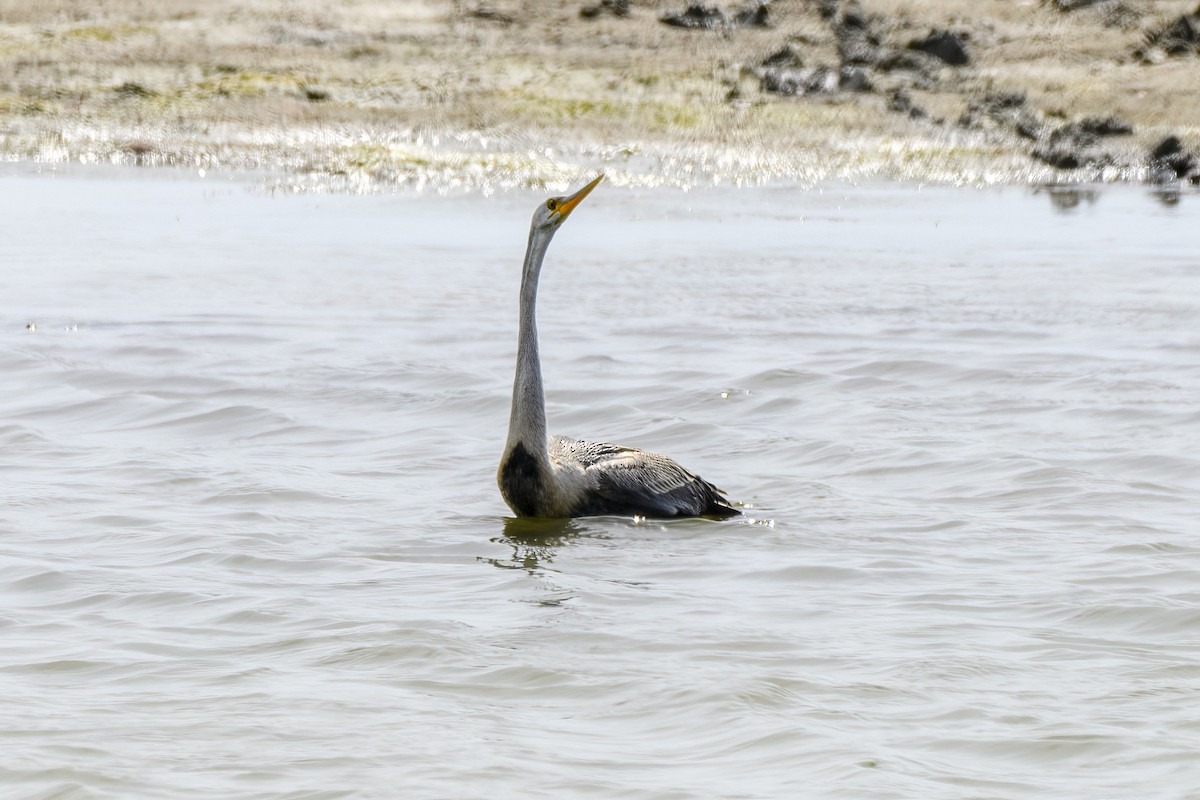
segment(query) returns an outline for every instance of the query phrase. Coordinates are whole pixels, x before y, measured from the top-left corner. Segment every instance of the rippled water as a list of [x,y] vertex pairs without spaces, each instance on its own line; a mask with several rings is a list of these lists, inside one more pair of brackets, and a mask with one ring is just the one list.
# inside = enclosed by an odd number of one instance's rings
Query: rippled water
[[1200,797],[1200,259],[1194,198],[1169,208],[1136,188],[1078,195],[884,186],[681,191],[599,188],[557,236],[543,276],[540,316],[552,431],[664,450],[749,505],[747,520],[650,522],[603,518],[528,525],[509,519],[493,481],[512,381],[517,270],[536,193],[495,196],[269,196],[246,185],[160,173],[80,171],[46,175],[4,167],[0,391],[0,795],[25,798],[1096,798]]

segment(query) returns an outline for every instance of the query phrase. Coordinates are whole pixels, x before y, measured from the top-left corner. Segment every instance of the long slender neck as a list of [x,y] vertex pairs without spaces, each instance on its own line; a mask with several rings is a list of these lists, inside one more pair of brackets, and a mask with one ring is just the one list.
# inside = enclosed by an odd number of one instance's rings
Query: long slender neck
[[534,228],[531,232],[523,266],[519,311],[519,340],[508,436],[506,450],[510,450],[519,442],[536,458],[542,458],[547,452],[547,438],[544,394],[536,327],[536,299],[540,272],[550,237]]

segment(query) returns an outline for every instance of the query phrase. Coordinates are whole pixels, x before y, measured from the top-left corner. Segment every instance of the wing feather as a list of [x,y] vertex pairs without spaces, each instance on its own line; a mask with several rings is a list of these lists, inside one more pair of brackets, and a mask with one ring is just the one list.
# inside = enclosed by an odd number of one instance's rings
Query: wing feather
[[710,515],[715,516],[732,516],[740,513],[730,505],[720,489],[689,471],[667,456],[617,445],[554,437],[551,448],[552,456],[563,462],[571,462],[582,470],[585,488],[579,500],[576,515],[617,514],[635,514],[658,517]]

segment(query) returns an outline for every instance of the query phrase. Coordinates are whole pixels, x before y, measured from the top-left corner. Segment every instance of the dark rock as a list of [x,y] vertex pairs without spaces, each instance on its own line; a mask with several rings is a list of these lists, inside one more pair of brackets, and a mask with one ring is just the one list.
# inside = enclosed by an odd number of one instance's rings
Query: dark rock
[[863,67],[844,65],[839,69],[838,84],[838,90],[852,92],[871,92],[874,88],[867,72]]
[[1143,45],[1135,51],[1135,55],[1144,62],[1152,62],[1167,56],[1182,56],[1200,54],[1200,7],[1191,15],[1182,15],[1166,25],[1147,34]]
[[1064,143],[1069,143],[1079,149],[1096,146],[1102,137],[1078,122],[1066,122],[1051,132],[1051,138]]
[[961,127],[1009,131],[1036,143],[1030,151],[1032,157],[1057,169],[1074,169],[1109,165],[1115,162],[1114,156],[1100,146],[1104,137],[1132,134],[1132,125],[1117,117],[1086,117],[1051,128],[1037,109],[1030,106],[1023,92],[993,92],[968,103],[968,110],[959,121]]
[[888,106],[889,110],[898,113],[904,114],[915,119],[919,119],[927,117],[927,113],[921,108],[913,103],[911,97],[907,91],[903,89],[899,89],[894,92],[889,99]]
[[843,12],[836,24],[840,34],[849,34],[856,33],[864,35],[874,35],[872,22],[870,18],[861,8],[856,6]]
[[1135,26],[1144,13],[1139,5],[1131,5],[1123,0],[1042,0],[1043,5],[1064,13],[1072,12],[1084,9],[1094,9],[1099,17],[1103,24],[1109,27],[1129,28]]
[[1023,107],[1028,102],[1024,92],[996,92],[987,94],[978,102],[979,108],[993,114]]
[[731,24],[737,27],[770,27],[767,4],[763,3],[757,3],[742,8],[735,12]]
[[1085,166],[1102,166],[1114,162],[1111,154],[1098,148],[1101,136],[1090,129],[1088,125],[1080,122],[1068,122],[1060,126],[1042,138],[1032,152],[1033,157],[1058,169],[1073,169]]
[[1050,6],[1061,12],[1068,12],[1092,6],[1108,0],[1044,0],[1045,4]]
[[766,3],[758,2],[743,7],[734,12],[732,17],[728,17],[716,7],[711,7],[694,4],[688,5],[682,13],[670,14],[660,17],[660,22],[671,26],[692,29],[712,30],[737,27],[769,27],[769,13]]
[[1165,138],[1158,143],[1151,151],[1150,156],[1151,160],[1159,160],[1175,156],[1185,152],[1181,140],[1176,136],[1172,135]]
[[1157,144],[1150,152],[1148,161],[1153,179],[1159,180],[1166,179],[1180,179],[1188,175],[1197,165],[1196,157],[1191,153],[1185,150],[1179,138],[1175,136],[1168,136]]
[[931,88],[936,84],[941,65],[937,59],[924,52],[894,48],[885,44],[890,23],[887,18],[876,14],[868,14],[859,3],[853,0],[847,0],[831,25],[842,66],[864,67],[881,72],[907,71],[911,73],[906,82],[924,88]]
[[660,22],[670,26],[691,29],[716,29],[726,26],[727,22],[725,15],[715,7],[708,7],[694,4],[688,6],[682,13],[666,15],[660,18]]
[[1033,157],[1057,169],[1067,170],[1079,168],[1082,164],[1078,152],[1069,147],[1046,144],[1035,147],[1032,153]]
[[467,16],[485,21],[494,23],[502,27],[506,27],[513,24],[517,21],[515,17],[511,15],[486,6],[481,6],[476,8],[471,9],[466,12]]
[[1045,125],[1038,114],[1026,107],[1022,107],[1017,112],[1013,122],[1015,132],[1022,137],[1037,141],[1045,134]]
[[822,18],[827,20],[831,19],[836,15],[838,8],[838,0],[815,0],[818,12]]
[[[1001,127],[1015,130],[1022,118],[1022,114],[1034,114],[1025,105],[1025,92],[1013,91],[1002,91],[989,94],[967,103],[966,113],[959,118],[959,126],[967,128]],[[1033,122],[1025,117],[1024,127],[1032,129]]]
[[1103,23],[1109,27],[1132,28],[1136,26],[1144,13],[1140,7],[1127,4],[1121,0],[1117,0],[1102,7]]
[[930,54],[945,63],[955,66],[961,66],[970,63],[970,58],[962,36],[946,30],[934,30],[922,39],[911,40],[907,48]]
[[630,14],[630,0],[603,0],[597,5],[584,7],[580,11],[580,15],[585,18],[595,18],[604,14],[608,14],[619,18],[628,17]]
[[936,84],[938,73],[941,68],[941,62],[929,55],[919,51],[890,49],[884,48],[878,53],[878,57],[873,66],[877,70],[888,73],[897,72],[909,72],[917,83],[924,88],[931,88]]
[[803,61],[799,52],[789,45],[788,45],[772,54],[763,60],[760,65],[764,67],[803,67]]
[[838,41],[838,51],[841,61],[846,64],[870,66],[879,61],[883,54],[879,46],[862,37],[844,38]]
[[1176,21],[1164,29],[1157,38],[1156,44],[1160,46],[1170,55],[1184,55],[1195,52],[1197,46],[1200,42],[1200,34],[1196,25],[1190,17],[1185,15],[1179,17]]
[[1100,137],[1124,135],[1131,135],[1134,131],[1133,125],[1127,121],[1114,116],[1107,117],[1087,117],[1080,120],[1076,123],[1084,132]]
[[879,60],[883,52],[881,46],[883,39],[878,20],[868,16],[856,7],[843,12],[833,27],[840,58],[843,64],[872,65]]

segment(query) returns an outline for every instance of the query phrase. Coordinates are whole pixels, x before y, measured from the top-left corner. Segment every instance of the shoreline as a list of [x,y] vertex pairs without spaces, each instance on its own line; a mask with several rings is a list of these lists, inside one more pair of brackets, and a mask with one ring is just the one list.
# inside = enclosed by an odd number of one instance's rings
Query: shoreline
[[[302,185],[285,173],[266,171],[249,172],[224,168],[208,169],[177,166],[145,167],[123,164],[42,163],[29,161],[0,161],[0,180],[8,179],[16,189],[25,181],[64,181],[104,191],[142,185],[152,192],[155,184],[183,184],[211,199],[241,196],[278,200],[312,198],[311,202],[381,202],[391,209],[438,208],[445,214],[458,214],[470,206],[492,223],[502,219],[523,224],[530,206],[540,203],[548,194],[568,191],[595,174],[579,171],[557,184],[510,186],[466,182],[376,186],[367,191],[354,191],[318,179]],[[940,184],[879,178],[858,181],[828,180],[809,184],[783,179],[737,185],[713,183],[645,184],[614,181],[607,172],[603,184],[614,193],[608,200],[616,204],[677,203],[689,209],[713,205],[730,209],[721,219],[741,218],[743,204],[764,203],[778,207],[767,216],[803,222],[841,213],[845,197],[924,196],[932,192],[955,198],[961,193],[1001,196],[1015,193],[1042,200],[1048,216],[1087,216],[1112,204],[1142,203],[1159,206],[1165,213],[1178,214],[1186,196],[1176,188],[1134,182],[1090,183],[1053,182],[1036,184],[998,183],[982,186]],[[822,212],[803,212],[793,203],[779,198],[815,198]]]
[[[1194,2],[1169,0],[1151,5],[1108,0],[1064,14],[1049,4],[954,0],[918,3],[901,0],[813,0],[764,6],[755,24],[734,25],[732,11],[711,29],[681,29],[661,22],[682,5],[606,2],[588,19],[585,4],[356,3],[330,10],[314,2],[269,0],[251,9],[199,8],[183,12],[119,1],[104,9],[0,8],[0,158],[11,161],[180,167],[273,175],[278,186],[296,191],[383,192],[419,189],[555,187],[603,169],[614,184],[638,186],[762,185],[781,180],[804,184],[890,180],[967,186],[1083,184],[1164,180],[1162,164],[1184,167],[1171,176],[1185,192],[1200,179],[1200,107],[1180,96],[1182,81],[1194,74],[1199,55],[1135,57],[1136,47],[1175,16],[1192,13]],[[957,39],[970,61],[956,66],[913,48],[931,30]],[[1151,158],[1149,152],[1173,135],[1180,145],[1173,161]]]

